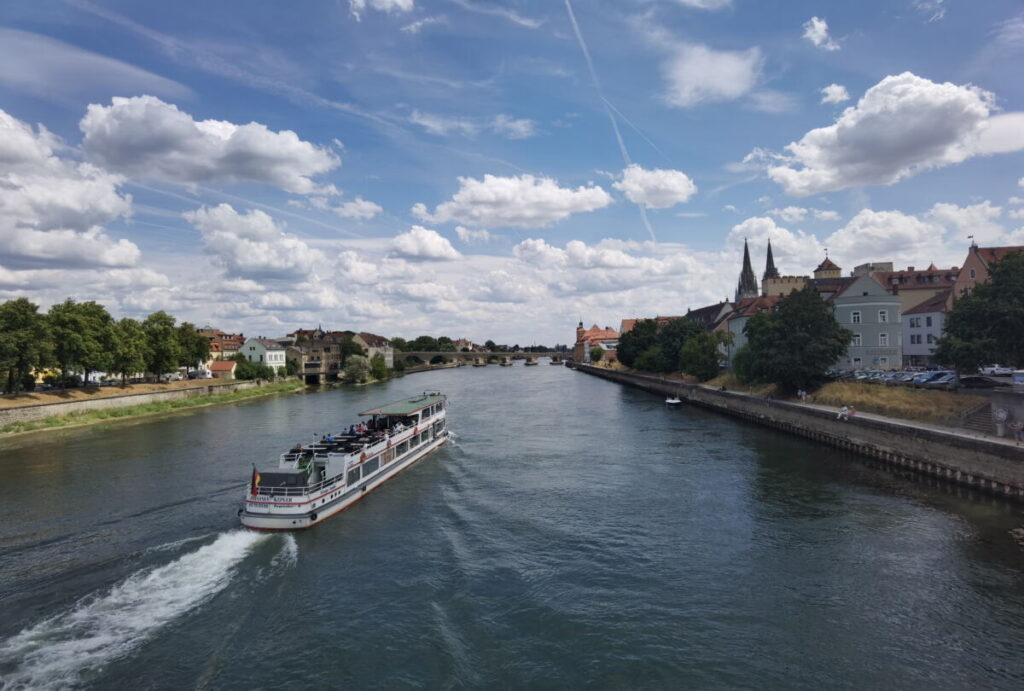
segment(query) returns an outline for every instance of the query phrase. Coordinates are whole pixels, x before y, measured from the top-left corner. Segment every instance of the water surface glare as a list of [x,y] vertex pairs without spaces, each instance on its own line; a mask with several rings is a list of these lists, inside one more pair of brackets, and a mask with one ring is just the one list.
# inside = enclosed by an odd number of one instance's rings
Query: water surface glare
[[[0,676],[1,688],[308,688],[507,687],[1018,688],[1024,683],[1024,551],[1010,532],[1024,524],[1020,509],[902,476],[830,448],[693,409],[666,409],[660,398],[544,363],[540,367],[462,368],[405,377],[387,384],[247,402],[144,422],[37,435],[0,446]],[[266,535],[239,530],[235,515],[252,461],[264,465],[292,444],[350,424],[357,412],[425,389],[438,387],[450,396],[450,424],[458,438],[342,514],[304,533]]]

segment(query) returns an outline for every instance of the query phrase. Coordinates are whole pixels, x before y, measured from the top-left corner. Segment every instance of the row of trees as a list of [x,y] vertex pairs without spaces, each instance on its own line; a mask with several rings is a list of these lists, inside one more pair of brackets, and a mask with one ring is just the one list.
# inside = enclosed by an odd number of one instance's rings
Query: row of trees
[[119,374],[124,382],[135,373],[144,372],[161,375],[182,367],[194,367],[209,358],[209,341],[198,333],[194,325],[187,322],[177,324],[175,318],[163,311],[154,312],[142,321],[129,318],[114,320],[104,306],[92,301],[78,302],[70,298],[54,305],[44,314],[36,305],[23,297],[0,304],[0,369],[5,375],[4,391],[8,393],[33,389],[35,382],[34,372],[55,367],[60,370],[60,379],[66,381],[74,373],[82,373],[84,380],[97,371]]
[[[757,314],[748,321],[745,331],[748,342],[737,351],[734,361],[735,373],[744,381],[772,382],[789,392],[810,388],[824,379],[826,372],[845,351],[853,334],[837,324],[830,306],[813,290],[806,288],[781,299],[775,312]],[[619,339],[618,358],[624,365],[642,370],[665,373],[680,370],[705,382],[719,373],[724,355],[724,347],[732,344],[733,338],[730,332],[706,332],[700,323],[683,318],[670,321],[661,327],[653,320],[641,321]]]

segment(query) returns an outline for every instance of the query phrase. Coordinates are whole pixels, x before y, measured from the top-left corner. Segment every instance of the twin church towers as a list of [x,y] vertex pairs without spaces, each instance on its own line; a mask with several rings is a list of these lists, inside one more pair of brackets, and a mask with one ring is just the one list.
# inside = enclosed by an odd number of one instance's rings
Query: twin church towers
[[[735,295],[735,303],[745,298],[757,298],[761,293],[760,286],[752,268],[747,240],[745,238],[744,245],[743,265]],[[769,239],[767,247],[766,265],[762,280],[779,279],[779,273],[775,266],[771,245]]]

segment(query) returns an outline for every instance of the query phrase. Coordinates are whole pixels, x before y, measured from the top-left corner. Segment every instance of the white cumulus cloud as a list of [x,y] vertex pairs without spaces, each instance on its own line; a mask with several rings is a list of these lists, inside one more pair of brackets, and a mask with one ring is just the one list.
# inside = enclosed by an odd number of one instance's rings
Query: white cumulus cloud
[[899,75],[887,77],[869,89],[856,105],[845,109],[833,125],[812,130],[786,147],[788,155],[774,157],[781,164],[768,166],[768,175],[791,195],[803,196],[863,185],[889,184],[927,169],[957,163],[977,154],[1024,147],[1024,134],[1017,132],[991,131],[994,119],[990,117],[994,96],[978,87],[934,82],[906,72]]
[[383,208],[374,202],[365,200],[360,197],[356,197],[356,199],[352,201],[344,203],[339,206],[332,209],[339,217],[367,220],[372,218],[382,212]]
[[[935,225],[899,211],[877,211],[865,208],[859,212],[842,228],[835,232],[825,240],[831,255],[839,257],[852,266],[858,263],[886,258],[898,263],[908,262],[911,266],[926,260],[920,253],[930,247],[932,252],[941,244],[943,231]],[[931,255],[928,260],[937,259]]]
[[832,103],[839,103],[849,101],[850,97],[846,87],[838,84],[833,83],[819,90],[822,94],[821,104]]
[[802,37],[817,47],[827,51],[832,51],[839,50],[840,46],[833,38],[829,36],[828,25],[824,19],[814,16],[803,25],[804,32]]
[[321,252],[311,248],[301,239],[283,232],[282,226],[262,210],[253,210],[241,215],[229,204],[223,203],[216,207],[203,207],[183,214],[184,218],[201,231],[206,250],[226,271],[228,277],[258,279],[282,279],[306,275],[314,264],[325,259]]
[[613,187],[623,192],[630,201],[652,208],[667,208],[687,201],[698,191],[697,187],[689,177],[681,171],[668,169],[645,169],[636,164],[632,164],[622,171],[622,180],[613,183]]
[[681,44],[674,47],[673,55],[662,64],[662,72],[667,84],[667,92],[662,96],[669,105],[681,108],[689,108],[701,103],[730,101],[739,98],[753,89],[759,79],[762,63],[762,52],[756,47],[741,51],[719,51],[702,44]]
[[300,139],[295,132],[287,130],[276,132],[259,123],[239,125],[225,121],[209,120],[198,121],[176,107],[152,96],[139,96],[130,98],[114,97],[110,106],[91,104],[79,125],[84,137],[82,146],[90,160],[112,171],[135,177],[157,179],[186,184],[214,181],[235,182],[250,181],[264,183],[298,194],[335,193],[333,186],[318,186],[310,178],[336,168],[341,160],[330,151]]
[[808,209],[794,206],[787,206],[789,207],[772,209],[767,212],[769,215],[774,216],[788,223],[795,223],[802,222],[808,213]]
[[448,240],[435,231],[417,225],[412,227],[409,231],[394,238],[392,245],[395,251],[402,256],[419,259],[444,260],[456,260],[462,256],[451,244]]
[[353,15],[357,20],[361,19],[362,14],[368,8],[388,13],[403,13],[411,11],[414,7],[414,0],[349,0],[351,11]]
[[502,177],[485,174],[482,180],[468,177],[459,177],[460,188],[451,200],[438,205],[432,215],[424,204],[418,202],[411,211],[419,219],[433,223],[456,222],[475,228],[511,227],[530,228],[544,227],[579,212],[591,211],[605,207],[612,202],[611,196],[600,186],[581,186],[574,189],[560,187],[555,179],[526,174],[513,177]]

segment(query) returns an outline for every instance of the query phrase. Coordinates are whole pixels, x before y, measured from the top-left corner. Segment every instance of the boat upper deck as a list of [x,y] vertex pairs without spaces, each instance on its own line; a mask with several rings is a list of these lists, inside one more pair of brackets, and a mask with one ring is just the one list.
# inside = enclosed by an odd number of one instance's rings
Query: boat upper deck
[[445,397],[439,393],[425,393],[392,403],[360,413],[361,416],[371,416],[378,415],[397,416],[410,415],[418,411],[436,404],[443,402]]

